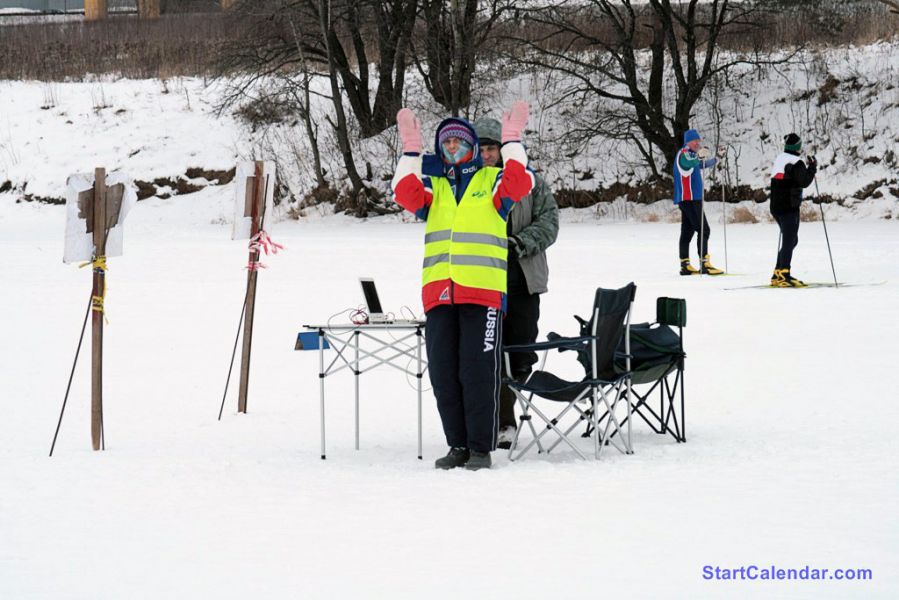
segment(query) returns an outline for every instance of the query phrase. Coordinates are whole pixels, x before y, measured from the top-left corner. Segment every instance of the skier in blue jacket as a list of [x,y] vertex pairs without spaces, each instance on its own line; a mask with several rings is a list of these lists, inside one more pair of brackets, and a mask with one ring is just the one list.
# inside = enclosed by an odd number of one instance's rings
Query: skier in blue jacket
[[[685,276],[697,274],[720,275],[724,272],[711,265],[707,247],[710,230],[708,223],[703,214],[703,198],[704,192],[702,169],[714,167],[718,161],[707,148],[701,147],[702,138],[694,128],[684,133],[684,145],[678,153],[674,163],[674,202],[679,208],[682,215],[681,232],[679,242],[679,249],[681,265],[680,274]],[[697,234],[697,245],[702,269],[698,270],[690,264],[689,249],[694,233]],[[719,148],[718,154],[722,155],[723,149]]]

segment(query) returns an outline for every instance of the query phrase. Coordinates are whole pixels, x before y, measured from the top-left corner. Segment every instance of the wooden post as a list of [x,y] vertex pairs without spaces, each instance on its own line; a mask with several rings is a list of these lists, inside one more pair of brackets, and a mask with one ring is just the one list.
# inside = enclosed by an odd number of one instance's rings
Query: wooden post
[[161,13],[160,6],[160,0],[137,0],[138,12],[140,18],[159,18]]
[[[256,289],[258,271],[251,268],[248,272],[243,339],[238,406],[238,412],[247,413],[247,401],[254,312]],[[251,184],[248,180],[247,196],[252,200],[248,212],[251,219],[251,238],[255,237],[261,228],[264,211],[265,198],[267,191],[263,173],[264,163],[256,160],[254,176]],[[259,260],[259,250],[251,250],[249,254],[249,264],[252,265]]]
[[99,20],[106,19],[108,15],[107,6],[107,0],[85,0],[85,20]]
[[[103,269],[93,268],[92,305],[92,383],[91,428],[92,446],[95,451],[101,449],[101,441],[103,418],[102,391],[103,335],[103,305],[95,299],[104,297],[105,275]],[[105,256],[107,227],[106,206],[106,173],[104,168],[96,168],[95,173],[93,215],[93,228],[94,258]]]

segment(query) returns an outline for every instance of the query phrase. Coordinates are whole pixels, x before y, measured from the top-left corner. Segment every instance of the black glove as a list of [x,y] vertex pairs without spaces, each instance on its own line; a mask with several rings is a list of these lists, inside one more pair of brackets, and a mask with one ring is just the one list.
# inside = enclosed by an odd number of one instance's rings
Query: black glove
[[807,157],[807,162],[810,168],[811,168],[816,170],[818,164],[815,155],[811,155]]
[[512,235],[508,237],[508,248],[510,256],[516,258],[520,258],[523,252],[523,245],[520,239],[516,235]]

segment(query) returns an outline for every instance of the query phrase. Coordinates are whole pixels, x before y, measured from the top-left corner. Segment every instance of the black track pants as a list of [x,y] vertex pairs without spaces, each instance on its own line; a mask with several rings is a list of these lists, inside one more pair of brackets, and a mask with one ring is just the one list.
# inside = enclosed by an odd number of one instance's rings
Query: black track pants
[[782,237],[781,244],[777,257],[775,269],[789,269],[791,266],[792,255],[795,248],[798,244],[798,231],[800,223],[800,215],[799,211],[795,211],[787,213],[774,215],[773,216],[779,226]]
[[501,367],[502,313],[498,309],[469,304],[436,306],[426,314],[426,342],[429,373],[448,446],[462,447],[481,452],[489,452],[495,449],[498,424]]
[[[503,326],[503,345],[530,344],[536,342],[538,331],[538,323],[540,312],[540,296],[536,294],[508,294],[507,299],[507,311]],[[537,354],[533,352],[509,354],[513,378],[520,380],[527,377],[538,360]],[[500,402],[500,427],[517,427],[514,410],[515,404],[515,397],[513,393],[507,386],[503,386]]]
[[679,242],[679,251],[681,260],[689,258],[689,246],[694,235],[699,232],[702,225],[702,236],[697,236],[697,245],[700,261],[708,253],[707,246],[710,233],[710,228],[707,219],[702,218],[703,204],[702,200],[684,201],[677,204],[682,214],[681,232]]

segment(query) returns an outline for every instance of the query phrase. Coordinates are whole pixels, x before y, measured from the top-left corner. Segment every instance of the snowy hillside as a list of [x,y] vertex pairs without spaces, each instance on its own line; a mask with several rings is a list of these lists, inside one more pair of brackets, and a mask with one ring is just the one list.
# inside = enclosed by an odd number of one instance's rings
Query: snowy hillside
[[[206,87],[200,79],[160,81],[105,80],[83,83],[0,82],[0,196],[14,199],[61,198],[67,175],[101,166],[124,170],[145,184],[145,193],[164,197],[179,192],[226,181],[228,177],[202,176],[203,171],[230,170],[239,157],[275,157],[292,201],[301,200],[314,186],[310,155],[301,125],[286,117],[278,123],[252,129],[230,114],[219,116],[213,113],[227,82]],[[814,51],[803,61],[736,78],[737,93],[724,91],[720,103],[725,119],[721,124],[720,143],[729,146],[730,183],[751,187],[758,200],[764,196],[771,160],[781,149],[782,135],[795,129],[806,139],[806,150],[817,153],[822,168],[819,179],[821,193],[839,199],[849,210],[833,207],[833,218],[849,215],[879,218],[899,218],[899,158],[894,148],[899,138],[899,43],[880,43],[865,47]],[[607,189],[614,183],[636,186],[648,175],[635,150],[617,141],[601,139],[573,152],[564,133],[577,117],[555,101],[567,83],[536,74],[495,82],[496,105],[485,112],[498,116],[499,109],[515,97],[526,97],[533,104],[529,145],[533,161],[556,189],[585,190]],[[396,157],[395,131],[356,144],[355,153],[362,172],[371,171],[368,183],[385,191]],[[324,167],[338,181],[342,168],[334,137],[325,126],[320,129]],[[422,99],[410,100],[422,116],[427,145],[442,112]],[[714,143],[717,136],[709,102],[700,102],[694,124]],[[634,216],[650,213],[665,221],[669,208],[664,201],[655,208],[639,207]],[[330,105],[318,98],[317,121],[323,123]],[[759,219],[765,219],[766,207],[746,203]],[[599,216],[617,213],[606,206],[593,209]]]

